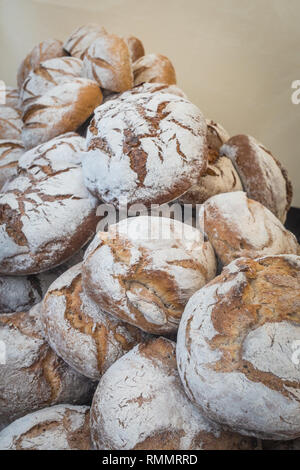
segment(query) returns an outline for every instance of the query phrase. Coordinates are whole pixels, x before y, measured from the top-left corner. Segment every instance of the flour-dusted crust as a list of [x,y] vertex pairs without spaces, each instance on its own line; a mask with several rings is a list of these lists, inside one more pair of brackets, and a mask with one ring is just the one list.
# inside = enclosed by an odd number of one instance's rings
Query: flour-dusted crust
[[61,275],[71,267],[82,261],[85,249],[83,248],[73,256],[68,261],[53,269],[38,274],[18,276],[0,276],[0,313],[12,313],[22,311],[27,311],[37,304],[42,301],[50,285]]
[[256,445],[255,439],[246,439],[239,435],[223,431],[220,426],[207,420],[195,406],[190,402],[183,389],[177,370],[174,343],[162,337],[137,346],[115,363],[104,375],[100,381],[93,400],[91,411],[91,428],[92,440],[96,449],[116,450],[188,450],[253,449]]
[[9,106],[0,106],[0,140],[21,140],[21,135],[23,123],[21,117],[21,116],[19,111]]
[[6,363],[0,365],[0,430],[16,419],[30,412],[55,404],[65,403],[76,404],[88,404],[94,391],[94,383],[71,368],[53,352],[44,338],[42,326],[40,320],[40,303],[29,312],[0,315],[0,340],[5,344],[6,352]]
[[54,39],[48,39],[41,42],[33,48],[20,65],[18,69],[17,80],[19,89],[21,89],[23,83],[30,72],[43,61],[54,58],[59,57],[66,55],[62,47],[62,42],[58,40]]
[[133,65],[134,84],[135,86],[146,82],[155,83],[162,83],[171,85],[176,83],[176,75],[175,70],[170,60],[166,57],[160,54],[147,54],[138,59]]
[[216,262],[214,253],[210,243],[205,241],[200,231],[190,226],[177,221],[166,218],[141,216],[124,220],[108,228],[108,232],[98,232],[85,254],[82,271],[84,288],[90,297],[105,311],[150,333],[159,334],[167,334],[176,332],[184,308],[190,296],[215,276],[216,270]]
[[206,234],[222,264],[225,265],[240,257],[246,257],[255,258],[259,256],[286,254],[297,254],[298,248],[297,239],[291,232],[287,230],[276,216],[263,205],[247,197],[246,193],[242,192],[231,192],[233,193],[220,194],[209,199],[201,206],[199,217],[199,222],[200,226]]
[[64,133],[77,130],[80,125],[84,123],[102,101],[102,93],[96,82],[83,78],[75,78],[70,81],[56,86],[50,89],[43,95],[35,100],[27,106],[22,118],[24,124],[22,130],[22,139],[26,149],[30,149]]
[[17,168],[19,159],[24,152],[25,152],[22,141],[18,140],[10,139],[11,140],[0,139],[0,191],[1,191],[5,183],[12,178],[17,175]]
[[70,133],[52,140],[23,154],[19,162],[19,175],[5,186],[5,193],[1,194],[0,201],[0,274],[32,274],[48,270],[64,262],[85,245],[93,235],[97,224],[96,209],[96,200],[91,198],[84,185],[81,165],[81,153],[85,145],[85,140],[76,134]]
[[106,32],[105,28],[97,24],[89,23],[91,24],[84,25],[78,28],[74,31],[72,33],[66,41],[63,46],[64,50],[74,57],[80,58],[82,61],[91,44],[100,36],[101,36]]
[[115,35],[104,32],[104,33],[93,42],[86,53],[83,60],[84,68],[84,76],[97,82],[101,88],[114,92],[122,92],[130,89],[133,85],[133,77],[130,53],[129,48],[125,40]]
[[187,191],[199,178],[206,169],[207,159],[206,136],[206,122],[200,110],[187,100],[174,94],[159,92],[137,92],[135,89],[122,94],[116,99],[108,101],[96,109],[87,137],[87,145],[88,151],[83,163],[86,187],[95,195],[107,203],[122,204],[122,198],[127,199],[128,204],[142,203],[149,207],[153,203],[161,204],[172,201]]
[[243,186],[249,197],[261,203],[274,213],[284,224],[287,213],[291,205],[293,192],[291,183],[288,178],[286,171],[272,153],[256,140],[252,137],[244,135],[239,135],[231,138],[220,150],[222,155],[225,155],[231,159],[241,179]]
[[183,204],[201,204],[211,197],[217,194],[235,191],[242,191],[243,187],[238,174],[229,158],[222,156],[220,156],[219,151],[221,147],[230,137],[227,131],[219,124],[206,118],[207,128],[208,162],[207,168],[204,175],[200,178],[199,182],[178,199]]
[[293,255],[284,255],[257,259],[239,258],[223,270],[222,274],[194,295],[190,300],[182,317],[178,333],[177,356],[179,372],[187,394],[202,410],[208,417],[227,426],[231,429],[242,434],[269,439],[279,439],[288,440],[300,437],[300,368],[293,360],[294,342],[299,340],[300,328],[299,306],[300,302],[300,257]]
[[0,432],[0,450],[91,450],[89,418],[90,410],[88,406],[57,405],[29,414],[15,421]]
[[[19,90],[10,86],[6,86],[3,90],[4,93],[5,91],[5,103],[1,104],[2,100],[0,103],[0,107],[4,105],[13,108],[17,110],[19,110]],[[0,90],[0,99],[2,96],[2,90]]]
[[75,78],[81,77],[83,65],[83,62],[79,59],[72,57],[59,57],[42,62],[33,70],[29,74],[23,84],[20,93],[20,107],[26,112],[27,107],[33,103],[52,88],[60,84],[71,81]]
[[[142,93],[157,93],[157,92],[170,94],[174,94],[183,98],[188,99],[186,94],[176,85],[172,85],[157,83],[144,83],[133,88],[132,88],[130,92],[132,96]],[[106,93],[102,103],[115,99],[118,99],[121,95],[118,93]]]
[[47,338],[51,347],[72,367],[82,374],[94,380],[99,380],[105,371],[119,358],[144,339],[143,333],[135,327],[115,319],[102,311],[85,293],[82,287],[81,274],[81,264],[77,264],[64,273],[50,286],[43,302],[43,311],[42,318],[45,328]]
[[145,52],[143,44],[141,40],[134,36],[130,36],[126,38],[126,42],[128,46],[132,63],[133,63],[141,57],[145,55]]

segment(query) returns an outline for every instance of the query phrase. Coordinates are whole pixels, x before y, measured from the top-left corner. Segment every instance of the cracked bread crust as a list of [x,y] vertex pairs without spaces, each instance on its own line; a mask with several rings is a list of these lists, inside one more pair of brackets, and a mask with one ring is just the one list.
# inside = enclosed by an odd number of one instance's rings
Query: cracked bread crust
[[232,193],[220,194],[209,199],[201,206],[199,216],[199,223],[213,247],[222,265],[226,265],[235,259],[242,257],[256,258],[261,256],[285,254],[297,254],[298,250],[298,245],[296,237],[283,226],[276,216],[260,203],[248,198],[246,194],[242,192],[234,192]]
[[145,55],[145,52],[143,44],[141,40],[133,36],[130,36],[125,39],[128,46],[130,52],[131,62],[133,63],[140,58]]
[[[19,111],[19,90],[10,86],[6,86],[4,91],[5,93],[5,103],[3,104],[4,105],[0,104],[0,108],[2,106],[6,106],[13,108],[18,111]],[[1,93],[0,91],[0,95],[1,97]]]
[[128,204],[141,203],[148,207],[152,204],[162,204],[176,199],[188,190],[192,185],[197,183],[199,178],[206,169],[207,159],[206,134],[206,122],[200,110],[186,99],[176,95],[162,92],[149,92],[134,89],[122,94],[116,99],[108,101],[95,110],[95,115],[89,127],[87,138],[87,153],[83,163],[83,168],[86,186],[92,194],[105,202],[119,206],[125,198]]
[[71,57],[60,57],[58,58],[50,59],[41,63],[33,70],[29,74],[22,86],[20,93],[20,105],[23,110],[23,112],[39,98],[49,90],[54,87],[67,81],[71,81],[75,78],[81,77],[83,65],[83,62],[79,59]]
[[94,380],[99,380],[102,375],[113,363],[145,338],[144,334],[138,329],[112,317],[101,310],[85,293],[82,287],[81,274],[81,262],[64,273],[50,286],[43,302],[43,308],[42,319],[50,346],[72,367],[82,374]]
[[96,213],[96,200],[92,198],[84,186],[82,171],[80,164],[81,152],[84,148],[85,143],[84,139],[75,134],[71,133],[52,140],[25,153],[19,161],[18,176],[5,186],[5,192],[0,195],[0,273],[12,275],[17,274],[32,274],[48,270],[66,261],[93,237],[98,220]]
[[9,106],[0,106],[0,140],[21,140],[21,135],[23,123],[21,117],[21,115],[19,111]]
[[71,267],[82,261],[85,248],[83,248],[65,263],[53,269],[35,275],[11,276],[0,276],[0,315],[3,313],[11,313],[28,311],[35,305],[42,301],[50,285],[61,275]]
[[134,86],[136,86],[146,82],[153,83],[158,83],[167,84],[171,85],[176,84],[176,75],[175,70],[170,60],[166,57],[160,54],[149,54],[143,56],[133,63]]
[[57,405],[29,414],[13,422],[0,433],[0,450],[91,450],[90,429],[89,422],[90,408],[85,406]]
[[133,77],[130,53],[129,48],[125,40],[113,34],[104,33],[91,44],[83,59],[84,69],[83,73],[86,77],[97,82],[100,87],[111,92],[123,92],[133,87]]
[[220,156],[219,150],[224,143],[229,139],[229,135],[225,129],[219,124],[211,120],[206,119],[207,127],[208,162],[208,164],[204,175],[200,178],[199,182],[178,199],[181,204],[201,204],[211,197],[217,194],[235,191],[242,191],[243,187],[238,174],[229,158]]
[[239,433],[265,439],[291,440],[300,437],[300,369],[292,360],[293,350],[293,341],[299,340],[300,326],[300,257],[292,255],[281,255],[253,260],[246,258],[241,258],[233,262],[223,270],[222,274],[194,295],[190,300],[184,312],[178,333],[177,352],[178,369],[187,394],[192,401],[196,403],[207,417],[218,422]]
[[0,139],[0,192],[2,189],[5,183],[17,175],[17,167],[19,159],[24,152],[24,147],[22,141],[10,139],[11,140]]
[[31,311],[0,315],[0,338],[6,346],[6,363],[0,366],[0,428],[3,428],[16,419],[30,412],[52,405],[61,403],[80,404],[87,404],[91,398],[94,390],[94,383],[72,369],[52,351],[44,338],[40,317],[40,310],[41,304],[37,304]]
[[73,78],[71,81],[57,85],[50,89],[44,94],[28,105],[22,117],[23,121],[22,138],[26,149],[30,149],[64,133],[77,130],[89,117],[93,113],[94,109],[102,103],[102,93],[96,82],[83,78]]
[[277,217],[284,223],[291,204],[293,193],[292,186],[286,171],[280,163],[272,154],[269,150],[252,137],[244,135],[240,135],[230,138],[220,150],[221,155],[225,155],[231,159],[241,179],[244,189],[249,197],[261,203],[269,209]]
[[78,28],[74,31],[72,33],[66,41],[63,46],[64,50],[70,54],[71,56],[76,57],[82,60],[91,44],[100,36],[101,36],[106,32],[105,28],[97,24],[89,23],[91,24],[84,25]]
[[91,431],[93,443],[96,449],[107,450],[186,450],[255,449],[257,440],[245,438],[236,434],[223,431],[220,426],[207,420],[190,401],[184,391],[177,370],[174,343],[162,337],[137,346],[115,363],[104,375],[100,381],[93,400],[91,411]]
[[23,83],[28,75],[34,68],[38,66],[40,62],[50,59],[66,55],[62,47],[62,42],[58,40],[54,39],[49,39],[41,42],[33,48],[20,65],[18,69],[17,80],[19,89],[21,89]]
[[199,230],[177,221],[165,218],[140,216],[128,219],[109,227],[108,232],[98,232],[85,254],[82,270],[83,284],[85,291],[104,311],[149,333],[166,335],[175,333],[185,306],[190,296],[213,278],[216,272],[216,262],[214,253],[210,243],[205,241]]

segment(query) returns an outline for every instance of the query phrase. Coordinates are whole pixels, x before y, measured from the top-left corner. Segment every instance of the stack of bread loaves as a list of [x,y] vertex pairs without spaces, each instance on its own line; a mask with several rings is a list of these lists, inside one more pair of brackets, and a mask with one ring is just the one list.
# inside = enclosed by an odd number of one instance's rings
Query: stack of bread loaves
[[122,38],[92,23],[75,30],[65,42],[49,39],[35,46],[18,68],[18,89],[7,88],[6,101],[0,110],[0,449],[202,450],[299,448],[300,431],[300,368],[297,348],[300,338],[300,252],[296,237],[284,227],[293,192],[285,170],[271,152],[253,138],[242,134],[231,138],[222,126],[206,118],[176,85],[175,69],[168,58],[159,54],[146,55],[142,42],[133,36]]

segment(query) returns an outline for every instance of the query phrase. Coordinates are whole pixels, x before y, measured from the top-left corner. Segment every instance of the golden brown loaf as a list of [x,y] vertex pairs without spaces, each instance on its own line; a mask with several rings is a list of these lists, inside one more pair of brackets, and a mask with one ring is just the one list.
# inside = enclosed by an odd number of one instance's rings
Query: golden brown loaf
[[123,220],[117,224],[109,227],[107,232],[98,232],[85,254],[82,271],[84,288],[89,296],[105,311],[118,318],[138,327],[147,332],[155,334],[171,334],[176,332],[185,306],[190,296],[215,276],[216,270],[216,260],[210,243],[205,241],[200,232],[192,227],[167,218],[141,216]]
[[84,65],[84,69],[83,73],[85,77],[96,81],[101,88],[114,92],[123,92],[132,88],[133,84],[133,76],[131,64],[130,52],[127,44],[125,40],[115,35],[105,32],[93,42],[86,53],[83,60]]
[[28,75],[22,86],[20,93],[20,104],[24,112],[26,108],[52,88],[60,84],[70,81],[75,78],[81,77],[83,65],[83,62],[79,59],[71,57],[59,57],[42,62],[33,70]]
[[80,373],[94,380],[99,380],[105,371],[120,357],[144,339],[142,331],[130,325],[115,319],[101,310],[86,294],[82,286],[81,271],[81,263],[62,274],[49,288],[43,302],[42,319],[49,344],[59,356]]
[[102,103],[102,93],[96,82],[83,78],[74,78],[73,80],[56,86],[50,89],[43,95],[35,100],[27,107],[23,117],[22,139],[26,149],[30,149],[51,139],[64,133],[77,130],[79,126],[85,122],[87,118],[91,115],[96,107]]
[[286,219],[287,212],[290,207],[292,199],[292,186],[288,178],[286,171],[272,153],[256,140],[252,137],[244,135],[239,135],[231,138],[221,149],[221,154],[225,155],[231,159],[241,179],[244,189],[247,193],[248,197],[260,202],[270,210],[284,223]]
[[137,38],[133,36],[131,36],[126,38],[126,42],[129,48],[132,63],[133,63],[141,57],[145,55],[145,52],[143,44],[140,39]]
[[257,444],[256,440],[243,437],[237,434],[226,432],[217,424],[208,421],[190,401],[184,391],[176,368],[175,343],[163,338],[159,338],[137,346],[114,364],[101,379],[95,394],[91,410],[91,432],[94,445],[96,449],[107,450],[224,450],[253,450]]
[[254,258],[261,256],[284,254],[297,254],[298,246],[297,239],[292,233],[287,230],[276,216],[260,203],[248,198],[245,192],[231,192],[233,193],[220,194],[209,199],[201,206],[199,217],[199,223],[201,228],[208,238],[214,248],[216,254],[223,265],[227,264],[239,257],[247,257]]
[[220,275],[194,295],[190,300],[183,315],[177,338],[177,359],[180,375],[187,394],[199,407],[208,418],[225,425],[231,429],[242,434],[268,439],[288,440],[300,437],[300,373],[299,366],[293,359],[293,345],[299,340],[300,328],[300,257],[293,255],[281,255],[253,260],[246,258],[241,258],[228,265]]
[[41,42],[33,48],[20,65],[18,71],[17,77],[17,81],[19,89],[22,87],[23,83],[30,72],[32,70],[41,62],[50,59],[57,57],[61,57],[66,55],[62,47],[62,42],[58,40],[54,39],[49,39]]
[[170,84],[168,85],[176,84],[176,77],[175,70],[170,60],[166,57],[160,54],[150,54],[143,56],[139,59],[133,64],[134,86],[136,86],[145,82],[155,83]]
[[12,423],[0,433],[0,450],[91,450],[89,418],[90,411],[89,407],[83,406],[61,405],[57,405],[29,414],[17,420]]
[[97,24],[91,24],[84,25],[76,29],[69,37],[65,42],[63,46],[64,50],[72,56],[83,60],[86,52],[92,43],[101,35],[106,32],[104,27]]
[[55,404],[63,403],[78,404],[89,404],[94,388],[93,382],[74,371],[55,354],[44,339],[40,321],[40,303],[29,312],[0,315],[0,340],[6,345],[5,356],[5,364],[0,365],[0,395],[1,399],[0,416],[0,430],[16,419],[30,412]]

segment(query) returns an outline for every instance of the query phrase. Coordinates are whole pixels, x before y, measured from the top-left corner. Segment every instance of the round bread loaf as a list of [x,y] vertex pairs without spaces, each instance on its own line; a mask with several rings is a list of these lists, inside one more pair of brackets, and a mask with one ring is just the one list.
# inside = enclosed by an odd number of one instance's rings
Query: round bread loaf
[[141,57],[145,55],[145,52],[143,44],[140,39],[139,39],[134,36],[131,36],[126,38],[126,42],[130,51],[131,61],[133,63]]
[[217,256],[223,266],[240,257],[244,257],[255,258],[261,256],[284,254],[297,254],[298,246],[296,237],[284,227],[278,218],[263,205],[247,197],[246,193],[242,192],[231,192],[233,193],[219,194],[209,199],[201,206],[199,216],[199,224],[211,243]]
[[[2,102],[2,105],[6,106],[19,110],[19,90],[15,88],[6,85],[3,90],[4,94],[5,92],[4,103],[0,100],[0,107]],[[1,99],[2,94],[2,90],[0,88],[0,97]]]
[[84,25],[76,29],[69,37],[66,41],[63,46],[64,50],[70,54],[71,56],[79,58],[83,61],[85,54],[92,43],[100,36],[107,31],[100,25],[91,23],[91,24]]
[[287,213],[291,205],[292,197],[292,186],[288,178],[286,171],[272,153],[256,140],[252,137],[244,135],[240,135],[232,137],[220,150],[221,155],[225,155],[231,159],[241,179],[244,189],[249,197],[261,203],[274,213],[284,224]]
[[42,96],[36,99],[27,106],[22,118],[24,123],[22,131],[22,139],[26,149],[30,149],[51,139],[64,133],[77,130],[80,125],[84,123],[94,110],[102,101],[102,93],[96,82],[83,78],[73,78],[71,81],[55,86],[49,90]]
[[48,270],[64,262],[85,245],[94,234],[98,220],[96,216],[96,200],[90,196],[84,185],[81,165],[81,153],[85,145],[84,139],[75,134],[71,133],[52,140],[23,154],[19,162],[18,176],[5,186],[5,193],[1,194],[0,201],[0,273],[9,275],[32,274]]
[[15,176],[17,175],[17,168],[19,159],[24,152],[25,151],[23,145],[22,141],[18,140],[6,140],[0,139],[0,192],[2,189],[4,184]]
[[89,404],[94,390],[94,383],[71,368],[51,350],[44,337],[40,319],[40,303],[27,313],[20,312],[12,314],[6,314],[0,315],[0,342],[5,345],[4,363],[0,364],[0,430],[16,419],[30,412],[55,404],[65,403],[76,404]]
[[237,434],[223,431],[220,426],[207,420],[190,401],[184,391],[177,370],[174,343],[162,337],[137,346],[115,363],[104,375],[100,381],[93,400],[91,411],[91,433],[93,443],[96,449],[115,450],[217,450],[255,449],[257,443],[255,439],[244,438]]
[[176,84],[176,77],[175,70],[170,60],[166,57],[160,54],[149,54],[141,57],[141,58],[134,62],[133,66],[134,86],[144,83],[144,82],[170,84],[168,85]]
[[42,301],[50,285],[61,275],[71,267],[82,261],[85,249],[83,248],[65,263],[53,269],[35,275],[11,276],[0,276],[0,313],[12,313],[22,311],[27,311],[33,307],[33,306]]
[[92,194],[107,203],[112,203],[117,206],[122,204],[125,199],[128,204],[141,203],[148,207],[153,203],[161,204],[172,201],[184,193],[196,183],[206,168],[207,160],[206,135],[206,123],[201,111],[194,105],[185,99],[170,93],[134,91],[122,93],[117,99],[108,101],[95,110],[95,115],[90,125],[87,137],[87,145],[88,151],[83,162],[83,168],[86,186]]
[[21,135],[23,123],[21,117],[20,112],[12,107],[6,106],[0,106],[0,140],[21,140]]
[[233,262],[216,278],[191,298],[182,317],[178,333],[177,354],[179,372],[187,394],[210,419],[223,424],[236,432],[265,439],[279,439],[288,440],[300,437],[300,369],[293,359],[293,342],[299,340],[300,328],[300,257],[292,255],[283,255],[252,260],[243,257]]
[[32,70],[36,68],[40,62],[57,57],[61,57],[66,55],[62,47],[62,42],[58,40],[54,39],[49,39],[41,42],[33,48],[20,65],[18,69],[17,80],[18,85],[19,89],[22,87],[23,83],[30,72]]
[[65,83],[81,76],[83,66],[83,62],[79,59],[72,57],[60,57],[58,58],[50,59],[41,63],[33,70],[29,73],[21,88],[20,95],[20,104],[23,110],[24,111],[38,99],[52,88],[60,84]]
[[225,129],[220,125],[210,120],[206,120],[207,126],[208,161],[206,172],[200,179],[198,183],[189,190],[179,199],[182,204],[201,204],[211,197],[217,194],[236,191],[242,191],[243,187],[240,179],[230,159],[224,156],[220,156],[219,151],[221,146],[229,139],[229,135]]
[[133,77],[130,53],[128,46],[125,40],[115,35],[105,32],[93,42],[86,53],[83,60],[84,67],[83,74],[88,78],[97,82],[101,88],[114,92],[122,92],[130,89],[133,85]]
[[80,373],[94,380],[99,380],[105,371],[119,358],[144,339],[143,333],[135,327],[117,320],[102,311],[85,293],[82,287],[81,272],[81,264],[77,264],[61,275],[49,288],[44,300],[42,318],[48,342],[59,356]]
[[91,450],[91,445],[89,419],[90,409],[85,406],[58,405],[31,413],[13,422],[0,433],[0,450]]
[[170,334],[176,332],[184,308],[190,296],[215,276],[216,270],[216,262],[214,253],[210,243],[205,241],[200,231],[175,220],[166,218],[141,216],[123,220],[117,224],[109,226],[108,232],[98,232],[85,254],[82,270],[84,288],[89,296],[105,311],[147,332],[155,334]]

